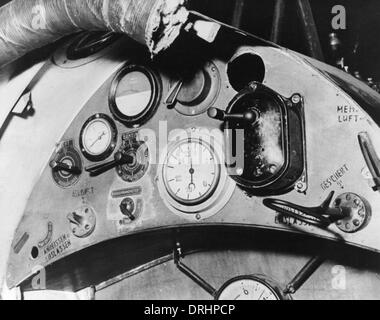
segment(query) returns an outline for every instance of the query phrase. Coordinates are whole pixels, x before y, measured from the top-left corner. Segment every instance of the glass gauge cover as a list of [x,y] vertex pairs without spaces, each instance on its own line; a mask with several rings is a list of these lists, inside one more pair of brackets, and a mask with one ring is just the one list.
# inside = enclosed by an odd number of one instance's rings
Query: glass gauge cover
[[243,276],[232,279],[225,284],[219,291],[217,295],[217,300],[230,300],[228,301],[237,300],[280,300],[282,299],[281,295],[278,290],[267,281],[261,277],[255,276]]
[[213,194],[218,184],[220,176],[220,164],[218,158],[209,144],[197,139],[185,139],[174,145],[168,154],[163,169],[164,182],[167,190],[171,197],[178,202],[187,205],[196,205],[205,201]]
[[128,65],[120,70],[113,81],[111,88],[109,100],[110,109],[115,118],[123,123],[128,127],[132,128],[141,126],[149,120],[154,114],[158,106],[159,98],[161,94],[161,87],[160,82],[154,72],[146,67],[137,65]]
[[80,147],[83,154],[88,160],[93,161],[100,161],[104,160],[110,156],[115,149],[117,141],[117,130],[115,124],[111,118],[104,114],[96,114],[87,120],[85,124],[83,125],[80,136]]

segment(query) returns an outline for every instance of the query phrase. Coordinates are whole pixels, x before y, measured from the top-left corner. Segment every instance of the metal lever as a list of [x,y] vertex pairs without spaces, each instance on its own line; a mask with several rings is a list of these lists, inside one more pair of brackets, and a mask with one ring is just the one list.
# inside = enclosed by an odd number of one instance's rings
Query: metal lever
[[174,257],[174,260],[175,264],[179,270],[196,283],[211,295],[215,297],[217,290],[214,288],[202,278],[192,270],[184,264],[181,261],[182,255],[180,243],[177,243],[173,253]]
[[55,171],[64,171],[74,175],[80,175],[82,172],[82,170],[78,167],[61,162],[53,161],[50,163],[50,167]]
[[183,85],[183,79],[179,80],[170,88],[168,95],[164,101],[164,102],[167,106],[171,106],[174,105],[177,100],[178,95]]
[[350,208],[344,209],[346,208],[330,208],[330,204],[334,195],[334,190],[329,195],[327,199],[319,206],[310,208],[297,205],[290,202],[285,201],[277,199],[265,199],[263,202],[264,205],[273,210],[277,212],[294,218],[309,224],[323,228],[327,228],[331,224],[347,217],[350,215]]
[[324,262],[325,258],[321,256],[315,256],[305,265],[289,284],[287,285],[285,291],[284,289],[284,294],[295,294],[306,282],[314,273]]
[[370,172],[373,178],[375,185],[373,188],[374,191],[379,191],[380,189],[380,160],[376,152],[372,142],[368,133],[367,132],[363,132],[358,135],[358,137],[360,146],[367,165]]
[[97,165],[91,167],[87,167],[85,170],[90,173],[90,176],[95,177],[100,175],[114,168],[119,165],[131,164],[135,161],[135,157],[132,156],[128,154],[125,154],[121,152],[117,152],[114,157],[114,160],[113,160],[109,162]]
[[237,121],[237,122],[241,121],[253,124],[254,123],[258,120],[260,116],[258,111],[252,110],[250,110],[244,113],[240,114],[229,114],[222,110],[217,108],[210,108],[208,111],[208,116],[213,119],[223,121]]

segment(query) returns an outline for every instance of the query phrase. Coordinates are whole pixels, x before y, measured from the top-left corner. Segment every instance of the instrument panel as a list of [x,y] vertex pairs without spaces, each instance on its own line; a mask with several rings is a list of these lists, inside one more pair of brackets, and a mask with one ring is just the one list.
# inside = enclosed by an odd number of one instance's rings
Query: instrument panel
[[[229,226],[236,228],[254,228],[303,233],[379,252],[380,241],[373,235],[380,220],[374,213],[380,208],[378,196],[368,185],[370,178],[362,176],[367,164],[358,144],[358,134],[365,132],[375,141],[379,128],[367,125],[372,120],[358,109],[361,121],[342,125],[338,123],[337,110],[348,105],[357,107],[356,102],[299,58],[290,56],[274,48],[238,46],[226,57],[213,51],[195,62],[197,66],[175,73],[159,60],[152,62],[145,52],[124,39],[121,44],[135,53],[118,58],[116,71],[92,94],[63,134],[28,199],[23,220],[16,233],[8,271],[8,282],[11,287],[25,283],[36,266],[51,267],[73,254],[112,240],[156,231],[171,230],[175,234],[186,228]],[[270,280],[270,274],[260,275],[253,270],[251,275],[233,277],[214,293],[214,298],[222,300],[277,300],[290,298],[276,281]],[[237,61],[244,55],[243,63],[247,63],[247,55],[265,71],[259,77],[246,75],[238,80],[236,75],[244,69]],[[164,240],[158,252],[170,255],[171,249]],[[298,79],[290,83],[287,78],[290,69],[299,74]],[[96,51],[97,59],[106,59],[111,46],[103,52]],[[58,61],[64,60],[61,48],[54,57]],[[323,92],[323,96],[310,89],[316,86]],[[79,289],[74,282],[67,287],[74,290]],[[63,65],[55,64],[56,70],[67,69]],[[80,64],[72,64],[73,70],[83,68]],[[238,83],[242,78],[248,79],[243,87]],[[346,155],[346,148],[356,150]],[[327,147],[322,141],[331,141]],[[63,84],[68,78],[60,78]],[[89,59],[82,55],[78,59]]]

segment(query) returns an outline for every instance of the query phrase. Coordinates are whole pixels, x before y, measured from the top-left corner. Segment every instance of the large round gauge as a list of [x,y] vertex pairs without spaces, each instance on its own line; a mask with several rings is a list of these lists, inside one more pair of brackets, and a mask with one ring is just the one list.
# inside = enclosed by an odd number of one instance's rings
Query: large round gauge
[[220,177],[220,163],[211,146],[207,143],[197,139],[186,139],[175,145],[169,152],[165,163],[163,176],[166,188],[172,198],[181,203],[189,205],[196,205],[208,199],[214,192],[218,184]]
[[220,212],[225,206],[233,195],[236,185],[234,181],[228,176],[225,164],[223,146],[223,133],[218,130],[210,130],[207,128],[191,128],[186,130],[173,130],[169,136],[169,142],[167,146],[164,150],[158,170],[158,189],[164,202],[171,211],[182,218],[196,222],[208,219]]
[[110,156],[114,150],[116,146],[117,142],[117,130],[115,124],[112,119],[108,116],[104,114],[96,114],[87,120],[83,126],[81,131],[80,138],[80,147],[84,156],[91,161],[100,161],[104,160]]
[[243,276],[232,279],[225,284],[219,291],[216,297],[217,300],[227,300],[231,301],[236,300],[282,300],[283,298],[281,293],[279,289],[271,285],[268,281],[261,277],[255,276]]
[[128,65],[119,71],[112,83],[109,100],[110,109],[115,118],[120,121],[128,127],[133,128],[138,127],[144,124],[153,116],[157,109],[161,93],[161,85],[159,79],[153,71],[146,67],[138,65]]

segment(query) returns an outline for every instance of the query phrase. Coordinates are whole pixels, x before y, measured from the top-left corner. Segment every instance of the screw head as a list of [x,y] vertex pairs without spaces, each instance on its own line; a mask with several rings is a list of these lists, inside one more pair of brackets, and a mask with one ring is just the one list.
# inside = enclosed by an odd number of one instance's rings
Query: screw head
[[250,89],[255,90],[257,89],[257,84],[253,83],[252,83],[249,85]]
[[292,102],[295,104],[297,104],[301,102],[301,96],[297,94],[296,94],[292,96]]

